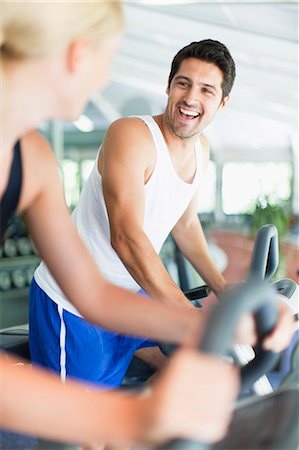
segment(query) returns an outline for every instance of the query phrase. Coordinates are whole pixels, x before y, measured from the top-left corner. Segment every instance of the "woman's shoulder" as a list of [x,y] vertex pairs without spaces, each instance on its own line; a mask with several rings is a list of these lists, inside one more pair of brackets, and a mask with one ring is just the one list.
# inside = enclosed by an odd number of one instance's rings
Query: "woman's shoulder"
[[41,192],[53,187],[58,178],[58,168],[55,155],[49,143],[41,133],[37,131],[32,131],[23,136],[20,140],[23,178],[22,187],[22,192],[20,200],[19,209],[20,212],[28,208]]
[[45,158],[50,159],[55,159],[53,152],[49,143],[43,135],[37,130],[33,130],[22,137],[20,141],[22,154],[24,160],[33,158],[37,160],[40,160]]

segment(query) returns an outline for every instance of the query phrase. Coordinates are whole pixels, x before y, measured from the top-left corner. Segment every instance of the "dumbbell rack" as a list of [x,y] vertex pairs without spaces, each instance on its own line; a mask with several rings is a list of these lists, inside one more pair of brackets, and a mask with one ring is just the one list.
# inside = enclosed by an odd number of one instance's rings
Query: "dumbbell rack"
[[26,236],[5,239],[1,248],[0,267],[0,329],[18,325],[28,322],[28,302],[29,286],[35,269],[38,265],[40,260],[36,253],[30,238]]

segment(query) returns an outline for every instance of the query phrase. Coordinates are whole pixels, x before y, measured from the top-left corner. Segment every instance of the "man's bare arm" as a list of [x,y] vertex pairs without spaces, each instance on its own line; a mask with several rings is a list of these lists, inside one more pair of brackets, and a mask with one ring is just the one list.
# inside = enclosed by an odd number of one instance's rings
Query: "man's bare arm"
[[138,119],[125,119],[113,124],[110,128],[102,147],[102,158],[100,164],[103,186],[103,191],[109,218],[112,246],[129,272],[136,281],[151,297],[156,298],[167,304],[193,308],[167,272],[161,260],[143,229],[145,203],[144,186],[154,167],[156,157],[151,137],[146,125]]
[[197,214],[197,195],[195,195],[188,208],[183,215],[172,231],[172,235],[182,253],[188,260],[210,288],[217,294],[227,286],[222,275],[219,271],[211,257],[209,251],[205,236],[203,232],[201,224]]

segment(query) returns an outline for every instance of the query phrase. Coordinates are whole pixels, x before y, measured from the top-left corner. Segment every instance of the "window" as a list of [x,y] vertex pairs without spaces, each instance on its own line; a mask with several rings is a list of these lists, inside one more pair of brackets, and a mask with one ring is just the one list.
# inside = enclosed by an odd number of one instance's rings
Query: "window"
[[268,196],[270,202],[277,203],[290,199],[291,189],[292,171],[290,163],[284,162],[265,162],[261,163],[245,162],[247,163],[236,162],[225,164],[223,170],[222,198],[223,210],[225,214],[239,214],[252,212],[257,198]]
[[61,164],[63,180],[66,202],[69,208],[73,209],[77,205],[79,198],[81,189],[89,176],[94,165],[96,159],[87,159],[79,161],[76,161],[68,159],[64,159]]
[[71,208],[75,207],[78,201],[80,193],[79,184],[79,167],[78,163],[68,159],[64,159],[61,163],[63,178],[63,182],[65,194],[66,204]]
[[209,161],[208,166],[201,185],[199,190],[198,205],[198,213],[210,213],[215,210],[216,198],[216,165],[214,161]]
[[81,162],[81,177],[82,187],[88,178],[92,170],[95,163],[95,159],[86,159]]

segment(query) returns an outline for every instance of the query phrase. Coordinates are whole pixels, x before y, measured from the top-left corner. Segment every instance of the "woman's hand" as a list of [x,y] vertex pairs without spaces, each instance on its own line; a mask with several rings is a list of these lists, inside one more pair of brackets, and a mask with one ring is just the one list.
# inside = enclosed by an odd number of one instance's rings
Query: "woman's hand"
[[176,352],[163,372],[157,377],[152,385],[152,390],[146,399],[146,405],[147,417],[145,426],[148,431],[148,440],[153,443],[175,438],[189,438],[206,442],[216,442],[225,436],[231,417],[234,402],[239,391],[239,380],[237,368],[217,358],[189,349],[181,349]]

